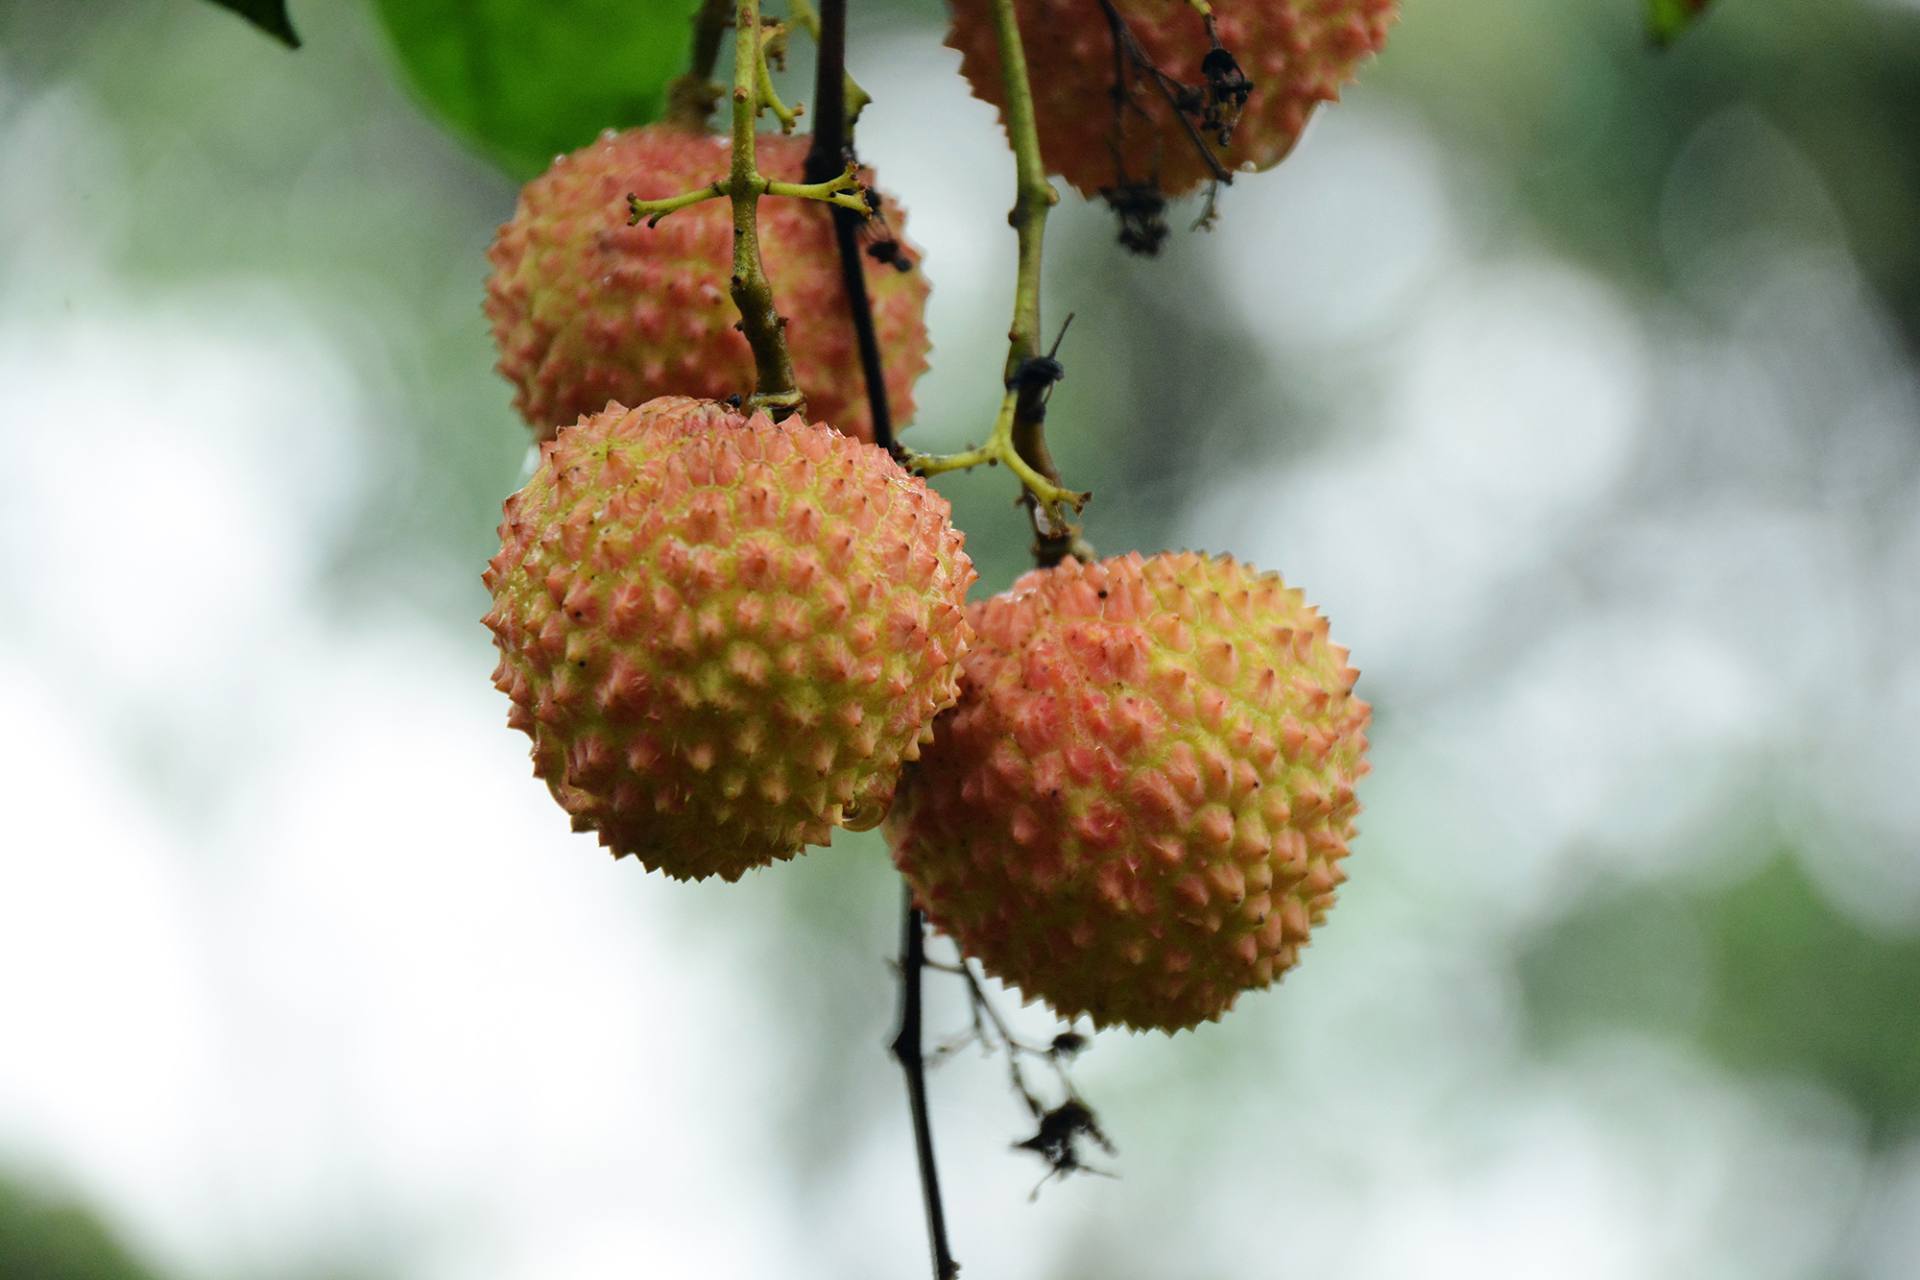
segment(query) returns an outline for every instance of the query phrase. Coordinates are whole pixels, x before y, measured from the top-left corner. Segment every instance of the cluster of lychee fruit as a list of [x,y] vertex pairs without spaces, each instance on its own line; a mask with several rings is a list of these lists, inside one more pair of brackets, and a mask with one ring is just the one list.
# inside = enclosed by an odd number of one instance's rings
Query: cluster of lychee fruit
[[[531,737],[534,768],[578,830],[670,877],[729,879],[883,821],[895,861],[930,919],[989,971],[1072,1019],[1170,1031],[1213,1019],[1290,968],[1333,897],[1354,825],[1368,714],[1345,654],[1297,589],[1231,559],[1186,553],[1063,562],[969,605],[975,573],[945,500],[873,440],[828,208],[803,200],[767,202],[759,226],[771,282],[792,316],[786,339],[811,412],[778,422],[740,407],[754,364],[726,292],[732,226],[719,202],[682,209],[656,227],[628,225],[628,197],[666,198],[727,171],[726,142],[677,124],[607,134],[532,181],[492,247],[486,307],[517,402],[540,444],[533,478],[505,503],[500,548],[484,575],[510,723]],[[1276,162],[1314,99],[1330,94],[1390,0],[1269,0],[1220,17],[1217,31],[1246,35],[1279,88],[1241,114],[1235,164]],[[908,247],[865,263],[890,402],[906,417],[927,356],[926,284]],[[1069,84],[1097,0],[1019,0],[1021,22],[1074,31],[1072,40],[1031,39],[1037,84]],[[1078,186],[1093,180],[1076,158],[1097,146],[1068,127],[1088,102],[1039,100],[1048,163]],[[982,96],[995,97],[977,37],[985,5],[956,0],[953,37]],[[1115,0],[1156,51],[1179,3]],[[776,135],[758,142],[768,176],[798,181],[804,148]],[[1155,170],[1175,188],[1188,177],[1154,147]],[[905,225],[897,205],[875,197],[892,235]]]

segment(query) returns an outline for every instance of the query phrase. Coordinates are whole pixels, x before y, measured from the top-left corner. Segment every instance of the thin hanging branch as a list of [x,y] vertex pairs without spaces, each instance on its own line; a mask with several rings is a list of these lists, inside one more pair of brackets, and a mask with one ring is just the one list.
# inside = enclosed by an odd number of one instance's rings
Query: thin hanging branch
[[[961,977],[969,999],[970,1027],[965,1034],[936,1048],[932,1058],[937,1063],[973,1043],[987,1053],[1005,1052],[1010,1085],[1037,1127],[1034,1135],[1014,1146],[1044,1158],[1050,1169],[1035,1188],[1035,1195],[1047,1181],[1082,1173],[1114,1176],[1085,1162],[1081,1144],[1090,1143],[1111,1158],[1118,1150],[1101,1129],[1096,1113],[1074,1086],[1068,1066],[1089,1044],[1086,1037],[1069,1027],[1044,1044],[1030,1042],[1016,1035],[990,999],[964,953],[951,965],[928,960],[928,967]],[[1023,1060],[1044,1064],[1053,1074],[1061,1101],[1049,1107],[1023,1070]]]
[[[902,907],[897,1028],[890,1047],[905,1076],[934,1279],[951,1280],[960,1273],[948,1240],[928,1103],[923,1048],[922,990],[925,965],[925,920],[905,888]],[[845,72],[846,0],[823,0],[816,22],[808,23],[803,9],[800,22],[813,28],[818,47],[813,138],[803,176],[810,181],[825,180],[815,176],[858,172],[850,132],[853,113],[848,110],[850,80]],[[858,241],[861,216],[836,207],[833,216],[847,307],[858,340],[875,445],[890,450],[894,448],[892,421],[877,336]]]
[[890,1049],[906,1076],[934,1280],[953,1280],[960,1272],[948,1241],[942,1196],[940,1191],[927,1098],[922,1019],[922,980],[925,967],[925,922],[923,913],[914,906],[910,887],[905,889],[899,964],[900,980],[898,1027]]
[[[1043,427],[1047,397],[1061,373],[1054,352],[1040,354],[1040,263],[1046,213],[1057,198],[1042,169],[1025,64],[1009,0],[999,0],[1000,31],[1009,70],[1010,96],[1021,100],[1022,125],[1010,128],[1018,161],[1018,194],[1011,220],[1019,237],[1016,303],[1004,380],[1007,388],[992,445],[947,459],[907,454],[927,474],[1003,460],[1021,476],[1036,532],[1036,560],[1047,566],[1084,547],[1059,512],[1086,499],[1062,487],[1046,448]],[[1084,1042],[1069,1031],[1042,1049],[1015,1038],[962,958],[957,969],[966,979],[976,1041],[1008,1052],[1010,1076],[1037,1126],[1036,1136],[1018,1145],[1047,1159],[1053,1177],[1087,1169],[1078,1156],[1078,1140],[1088,1137],[1112,1152],[1089,1107],[1074,1093],[1064,1065]],[[898,965],[899,985],[897,1027],[890,1048],[906,1079],[934,1280],[954,1280],[960,1270],[949,1243],[928,1105],[923,1017],[926,921],[907,888],[903,897]],[[812,141],[803,176],[809,184],[827,184],[835,174],[858,173],[850,126],[866,98],[846,72],[846,0],[823,0],[817,15],[797,0],[796,21],[814,33],[819,46]],[[836,207],[835,228],[846,298],[858,341],[876,445],[898,452],[859,242],[860,216]],[[1044,1057],[1059,1074],[1066,1097],[1059,1106],[1048,1109],[1025,1083],[1021,1055]]]
[[[790,22],[807,32],[817,45],[822,44],[824,26],[821,14],[814,9],[809,0],[789,0]],[[860,114],[871,101],[871,96],[843,69],[843,108],[845,115],[845,128],[850,133]],[[844,4],[839,25],[841,43],[844,50]],[[844,57],[839,57],[830,61],[828,65],[838,64],[844,66]]]
[[[822,0],[816,27],[818,49],[813,134],[803,176],[810,182],[826,181],[836,174],[857,172],[857,161],[851,138],[850,81],[845,69],[847,0]],[[888,451],[895,449],[894,430],[884,378],[884,367],[863,267],[859,233],[864,217],[851,211],[835,208],[833,218],[842,279],[866,387],[873,442]]]

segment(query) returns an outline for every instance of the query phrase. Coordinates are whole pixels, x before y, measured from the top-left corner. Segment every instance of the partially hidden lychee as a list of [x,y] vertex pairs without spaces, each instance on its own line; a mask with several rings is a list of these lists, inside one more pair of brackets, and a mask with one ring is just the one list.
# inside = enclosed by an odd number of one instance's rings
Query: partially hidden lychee
[[[1189,91],[1198,115],[1210,85],[1206,60],[1213,47],[1200,9],[1182,0],[1111,0],[1147,58],[1175,83],[1163,88],[1116,52],[1113,32],[1100,0],[1013,0],[1029,73],[1042,156],[1047,168],[1086,195],[1141,186],[1171,197],[1195,191],[1212,176],[1196,141],[1170,101]],[[1225,147],[1207,142],[1227,172],[1270,169],[1289,153],[1317,104],[1335,99],[1363,60],[1382,46],[1398,0],[1215,0],[1212,9],[1220,41],[1250,87]],[[1005,112],[1006,98],[993,20],[994,0],[951,0],[953,19],[947,42],[962,54],[962,70],[976,95]],[[1123,106],[1115,106],[1116,66],[1126,67]]]
[[916,758],[937,712],[955,702],[959,664],[971,638],[963,601],[974,573],[945,501],[881,450],[818,424],[744,416],[720,403],[664,397],[630,410],[614,404],[543,444],[535,476],[504,504],[500,549],[483,576],[494,602],[485,619],[501,654],[494,681],[513,700],[508,723],[531,735],[534,768],[579,830],[595,830],[608,849],[678,878],[728,878],[829,840],[833,827],[871,827],[886,812],[902,762]]
[[[499,351],[498,369],[515,388],[515,405],[540,439],[612,400],[631,406],[665,394],[720,400],[753,389],[754,362],[728,291],[734,250],[729,202],[718,198],[677,211],[653,226],[628,224],[628,194],[651,200],[681,194],[725,177],[731,160],[728,140],[671,123],[603,134],[596,142],[559,159],[522,190],[515,213],[499,230],[488,254],[492,267],[484,305]],[[873,438],[863,374],[828,205],[795,198],[762,198],[758,211],[762,256],[782,314],[795,375],[813,416],[865,441]],[[923,315],[929,288],[914,251],[905,247],[898,255],[862,256],[891,410],[902,424],[913,416],[913,384],[927,366],[929,343]],[[805,138],[771,135],[757,139],[757,166],[770,179],[799,182],[808,144]],[[888,199],[870,235],[902,234],[905,214]]]
[[899,866],[931,920],[991,973],[1066,1015],[1137,1028],[1182,1029],[1221,1016],[1244,990],[1267,986],[1293,965],[1334,896],[1358,809],[1354,784],[1364,772],[1369,707],[1351,694],[1357,674],[1298,590],[1230,559],[1184,553],[1125,557],[1028,573],[1008,592],[973,606],[974,645],[964,662],[962,700],[936,722],[934,741],[905,774],[886,828]]

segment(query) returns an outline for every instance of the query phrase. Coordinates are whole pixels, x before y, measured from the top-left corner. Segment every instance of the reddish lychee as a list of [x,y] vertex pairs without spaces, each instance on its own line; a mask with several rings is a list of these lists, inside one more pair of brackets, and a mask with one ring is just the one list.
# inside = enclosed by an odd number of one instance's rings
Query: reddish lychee
[[962,700],[936,722],[934,742],[905,774],[887,825],[897,862],[932,921],[989,971],[1068,1016],[1138,1028],[1181,1029],[1222,1015],[1243,991],[1268,985],[1290,967],[1332,901],[1358,809],[1353,785],[1365,771],[1367,705],[1351,695],[1356,675],[1318,613],[1280,579],[1226,559],[1185,553],[1126,557],[1029,573],[1007,593],[973,606],[975,642],[964,663]]
[[[501,227],[488,255],[493,267],[484,303],[500,353],[498,369],[516,388],[515,404],[540,439],[612,400],[631,405],[667,394],[719,400],[753,389],[754,362],[729,294],[733,229],[728,202],[717,199],[678,211],[653,226],[628,226],[628,194],[652,200],[696,189],[727,175],[731,157],[727,140],[670,123],[612,133],[565,157],[523,188],[514,217]],[[869,441],[872,430],[856,336],[849,315],[828,205],[792,198],[766,198],[758,205],[762,255],[783,316],[796,377],[813,417]],[[912,418],[912,385],[927,366],[929,344],[923,316],[929,285],[908,249],[888,263],[862,255],[890,405],[901,423]],[[758,166],[770,179],[800,181],[808,143],[804,138],[770,135],[757,140]],[[901,233],[905,214],[886,200],[874,234]]]
[[[1047,168],[1086,195],[1144,185],[1172,197],[1193,191],[1207,181],[1211,171],[1168,98],[1192,89],[1195,115],[1203,114],[1210,80],[1205,62],[1212,47],[1200,9],[1181,0],[1114,0],[1112,5],[1155,66],[1174,81],[1167,93],[1128,64],[1125,106],[1115,107],[1116,53],[1112,28],[1099,0],[1014,0],[1027,62],[1042,153]],[[1212,7],[1220,40],[1251,87],[1225,147],[1210,143],[1226,171],[1267,170],[1290,152],[1317,103],[1334,100],[1362,61],[1382,46],[1398,0],[1216,0]],[[947,42],[962,54],[962,70],[976,95],[1004,111],[1006,101],[993,21],[993,0],[952,0],[953,21]]]
[[970,641],[963,600],[974,573],[945,501],[881,450],[814,423],[748,418],[717,403],[662,397],[631,411],[614,404],[543,444],[535,476],[505,503],[500,548],[483,577],[495,600],[486,620],[501,654],[494,681],[513,701],[508,723],[532,736],[534,769],[580,830],[594,829],[608,848],[678,878],[727,878],[829,840],[833,826],[870,827],[886,812],[902,761],[916,759],[936,713],[956,700],[958,664]]

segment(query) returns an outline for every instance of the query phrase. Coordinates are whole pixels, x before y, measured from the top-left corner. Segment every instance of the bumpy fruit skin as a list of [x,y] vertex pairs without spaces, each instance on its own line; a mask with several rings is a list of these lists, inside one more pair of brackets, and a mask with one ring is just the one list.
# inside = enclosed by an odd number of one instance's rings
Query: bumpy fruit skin
[[[493,266],[484,304],[500,354],[497,368],[516,388],[515,404],[540,439],[611,400],[630,405],[668,394],[720,400],[752,389],[755,367],[727,289],[733,258],[729,202],[715,199],[674,213],[653,226],[627,226],[629,193],[647,200],[680,194],[726,176],[730,161],[728,140],[674,125],[656,124],[602,136],[524,186],[513,218],[501,227],[487,255]],[[848,313],[828,205],[791,198],[766,198],[758,205],[762,255],[783,315],[797,382],[808,397],[810,414],[866,441],[873,436],[856,338]],[[901,423],[912,418],[912,385],[927,366],[929,342],[923,319],[929,285],[917,265],[908,271],[863,258],[891,407]],[[774,135],[757,139],[758,166],[774,180],[801,181],[807,139]],[[905,214],[889,200],[882,207],[889,229],[901,233]]]
[[494,682],[513,700],[508,723],[532,736],[534,769],[580,830],[595,829],[606,847],[677,878],[728,878],[829,840],[832,826],[873,826],[885,812],[902,762],[916,758],[937,712],[955,702],[959,662],[971,640],[963,600],[974,573],[945,501],[879,450],[822,425],[747,417],[714,402],[662,397],[631,411],[614,404],[543,445],[537,473],[504,506],[500,549],[482,578],[495,599],[486,619],[501,655]]
[[964,664],[962,701],[936,722],[934,742],[904,777],[887,825],[897,862],[932,921],[993,973],[1070,1018],[1172,1031],[1220,1017],[1244,990],[1266,986],[1291,967],[1333,898],[1358,809],[1353,784],[1364,773],[1368,706],[1350,693],[1357,675],[1301,593],[1230,559],[1185,553],[1127,557],[1034,572],[972,610],[976,641]]
[[[1147,82],[1137,82],[1122,134],[1123,176],[1114,165],[1115,116],[1110,104],[1116,69],[1111,32],[1097,0],[1014,0],[1029,71],[1042,154],[1048,169],[1088,196],[1128,182],[1145,183],[1172,197],[1197,190],[1210,173],[1163,96]],[[1365,58],[1383,46],[1398,0],[1215,0],[1213,6],[1220,38],[1253,86],[1229,145],[1219,156],[1228,170],[1264,170],[1278,164],[1293,147],[1317,103],[1334,100]],[[1206,85],[1201,63],[1211,47],[1200,14],[1183,0],[1115,0],[1115,6],[1159,69],[1190,86]],[[953,21],[947,43],[962,54],[962,70],[976,95],[1005,112],[1005,97],[992,17],[993,0],[952,0]]]

